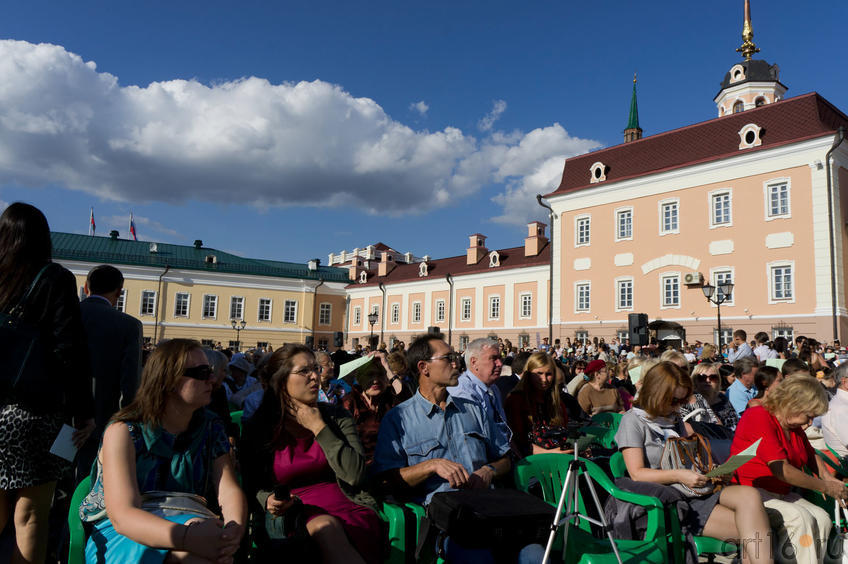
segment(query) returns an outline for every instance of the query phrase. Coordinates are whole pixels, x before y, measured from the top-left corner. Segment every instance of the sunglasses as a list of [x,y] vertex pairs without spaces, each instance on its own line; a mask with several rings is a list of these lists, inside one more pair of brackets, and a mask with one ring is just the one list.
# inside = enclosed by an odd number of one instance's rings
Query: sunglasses
[[[428,360],[432,361],[437,360],[445,360],[451,364],[459,364],[461,360],[462,356],[459,352],[452,352],[447,354],[435,357],[432,357]],[[498,357],[492,357],[495,358],[500,358]]]
[[704,375],[703,374],[697,376],[697,380],[700,382],[713,381],[718,381],[719,379],[719,375],[714,374]]
[[207,381],[211,378],[213,371],[211,367],[207,364],[208,365],[200,365],[186,369],[183,373],[183,376],[200,381]]

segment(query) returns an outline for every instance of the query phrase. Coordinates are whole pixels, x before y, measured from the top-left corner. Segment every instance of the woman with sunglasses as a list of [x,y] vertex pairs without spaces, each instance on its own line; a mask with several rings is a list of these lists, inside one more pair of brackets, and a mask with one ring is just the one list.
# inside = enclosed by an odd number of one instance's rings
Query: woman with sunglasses
[[[730,429],[735,429],[739,419],[738,415],[724,392],[721,391],[721,382],[720,367],[718,363],[703,362],[695,367],[692,373],[696,391],[705,399],[709,406],[724,426]],[[685,414],[688,408],[684,407],[680,412]]]
[[[145,364],[139,389],[133,402],[116,414],[106,429],[92,474],[93,487],[82,504],[82,512],[94,527],[86,547],[86,561],[93,564],[136,562],[201,562],[230,563],[240,544],[246,520],[246,502],[236,478],[229,452],[230,447],[223,422],[205,407],[210,403],[213,386],[212,371],[199,342],[186,339],[174,339],[158,346]],[[150,502],[153,491],[168,492],[170,502],[162,503]],[[206,505],[205,499],[216,498],[223,518],[218,518]],[[166,507],[181,506],[180,511]]]
[[[661,469],[661,458],[666,441],[671,438],[688,436],[692,431],[679,417],[678,410],[692,393],[692,382],[687,372],[671,362],[665,361],[647,371],[635,406],[623,416],[615,437],[624,459],[631,480],[668,485],[680,483],[692,488],[705,486],[709,481],[705,476],[689,469],[667,470]],[[684,521],[692,534],[731,540],[746,539],[769,539],[769,522],[758,491],[748,486],[728,486],[719,491],[700,497],[690,497],[678,502],[687,504]],[[745,562],[771,562],[770,550],[761,550],[757,543],[747,542],[744,546]]]
[[[270,385],[256,414],[245,426],[242,445],[242,464],[245,489],[256,494],[260,510],[266,513],[266,532],[270,536],[305,533],[302,529],[277,531],[277,519],[292,511],[300,511],[306,534],[315,541],[323,563],[347,563],[380,562],[382,554],[380,523],[374,510],[376,502],[364,489],[366,478],[365,456],[353,419],[343,407],[318,402],[321,370],[310,348],[299,344],[288,344],[273,353],[262,369],[268,373]],[[283,518],[283,523],[296,521]]]

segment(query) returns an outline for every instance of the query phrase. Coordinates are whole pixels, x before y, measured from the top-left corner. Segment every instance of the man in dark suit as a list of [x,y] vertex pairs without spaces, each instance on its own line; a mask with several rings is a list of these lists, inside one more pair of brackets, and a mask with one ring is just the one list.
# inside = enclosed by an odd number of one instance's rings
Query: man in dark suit
[[123,287],[124,277],[118,269],[109,265],[101,265],[92,269],[87,276],[85,291],[88,296],[80,305],[91,360],[95,405],[95,431],[80,450],[78,461],[78,478],[88,475],[106,425],[113,414],[130,403],[134,397],[140,381],[141,361],[142,325],[140,321],[114,309]]

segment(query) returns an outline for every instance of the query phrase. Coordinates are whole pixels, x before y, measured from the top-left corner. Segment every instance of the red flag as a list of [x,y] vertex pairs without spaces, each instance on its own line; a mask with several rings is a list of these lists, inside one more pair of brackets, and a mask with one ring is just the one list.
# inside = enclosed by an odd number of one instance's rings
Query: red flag
[[94,235],[96,228],[93,207],[91,207],[90,212],[90,218],[89,235]]
[[134,241],[137,241],[137,235],[132,213],[131,212],[129,227],[129,231]]

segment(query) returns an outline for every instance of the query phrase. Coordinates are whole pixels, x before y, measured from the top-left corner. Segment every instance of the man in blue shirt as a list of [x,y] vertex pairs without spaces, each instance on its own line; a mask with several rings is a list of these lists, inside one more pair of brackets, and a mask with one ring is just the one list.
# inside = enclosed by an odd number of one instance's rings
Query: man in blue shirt
[[754,356],[740,358],[734,364],[734,371],[735,381],[727,388],[727,396],[736,413],[741,416],[743,411],[747,408],[748,402],[756,396],[758,391],[755,385],[755,376],[758,370],[758,364]]
[[735,347],[728,351],[728,363],[735,363],[736,361],[746,357],[755,357],[754,353],[747,341],[747,335],[745,331],[741,329],[739,329],[733,332],[733,340]]
[[414,501],[428,503],[434,493],[462,488],[488,488],[494,478],[510,472],[509,446],[476,402],[451,396],[447,387],[457,385],[459,356],[439,337],[428,335],[419,338],[409,346],[407,357],[411,370],[418,374],[419,388],[414,396],[388,412],[381,422],[374,459],[373,472],[384,489],[394,493],[411,495]]

